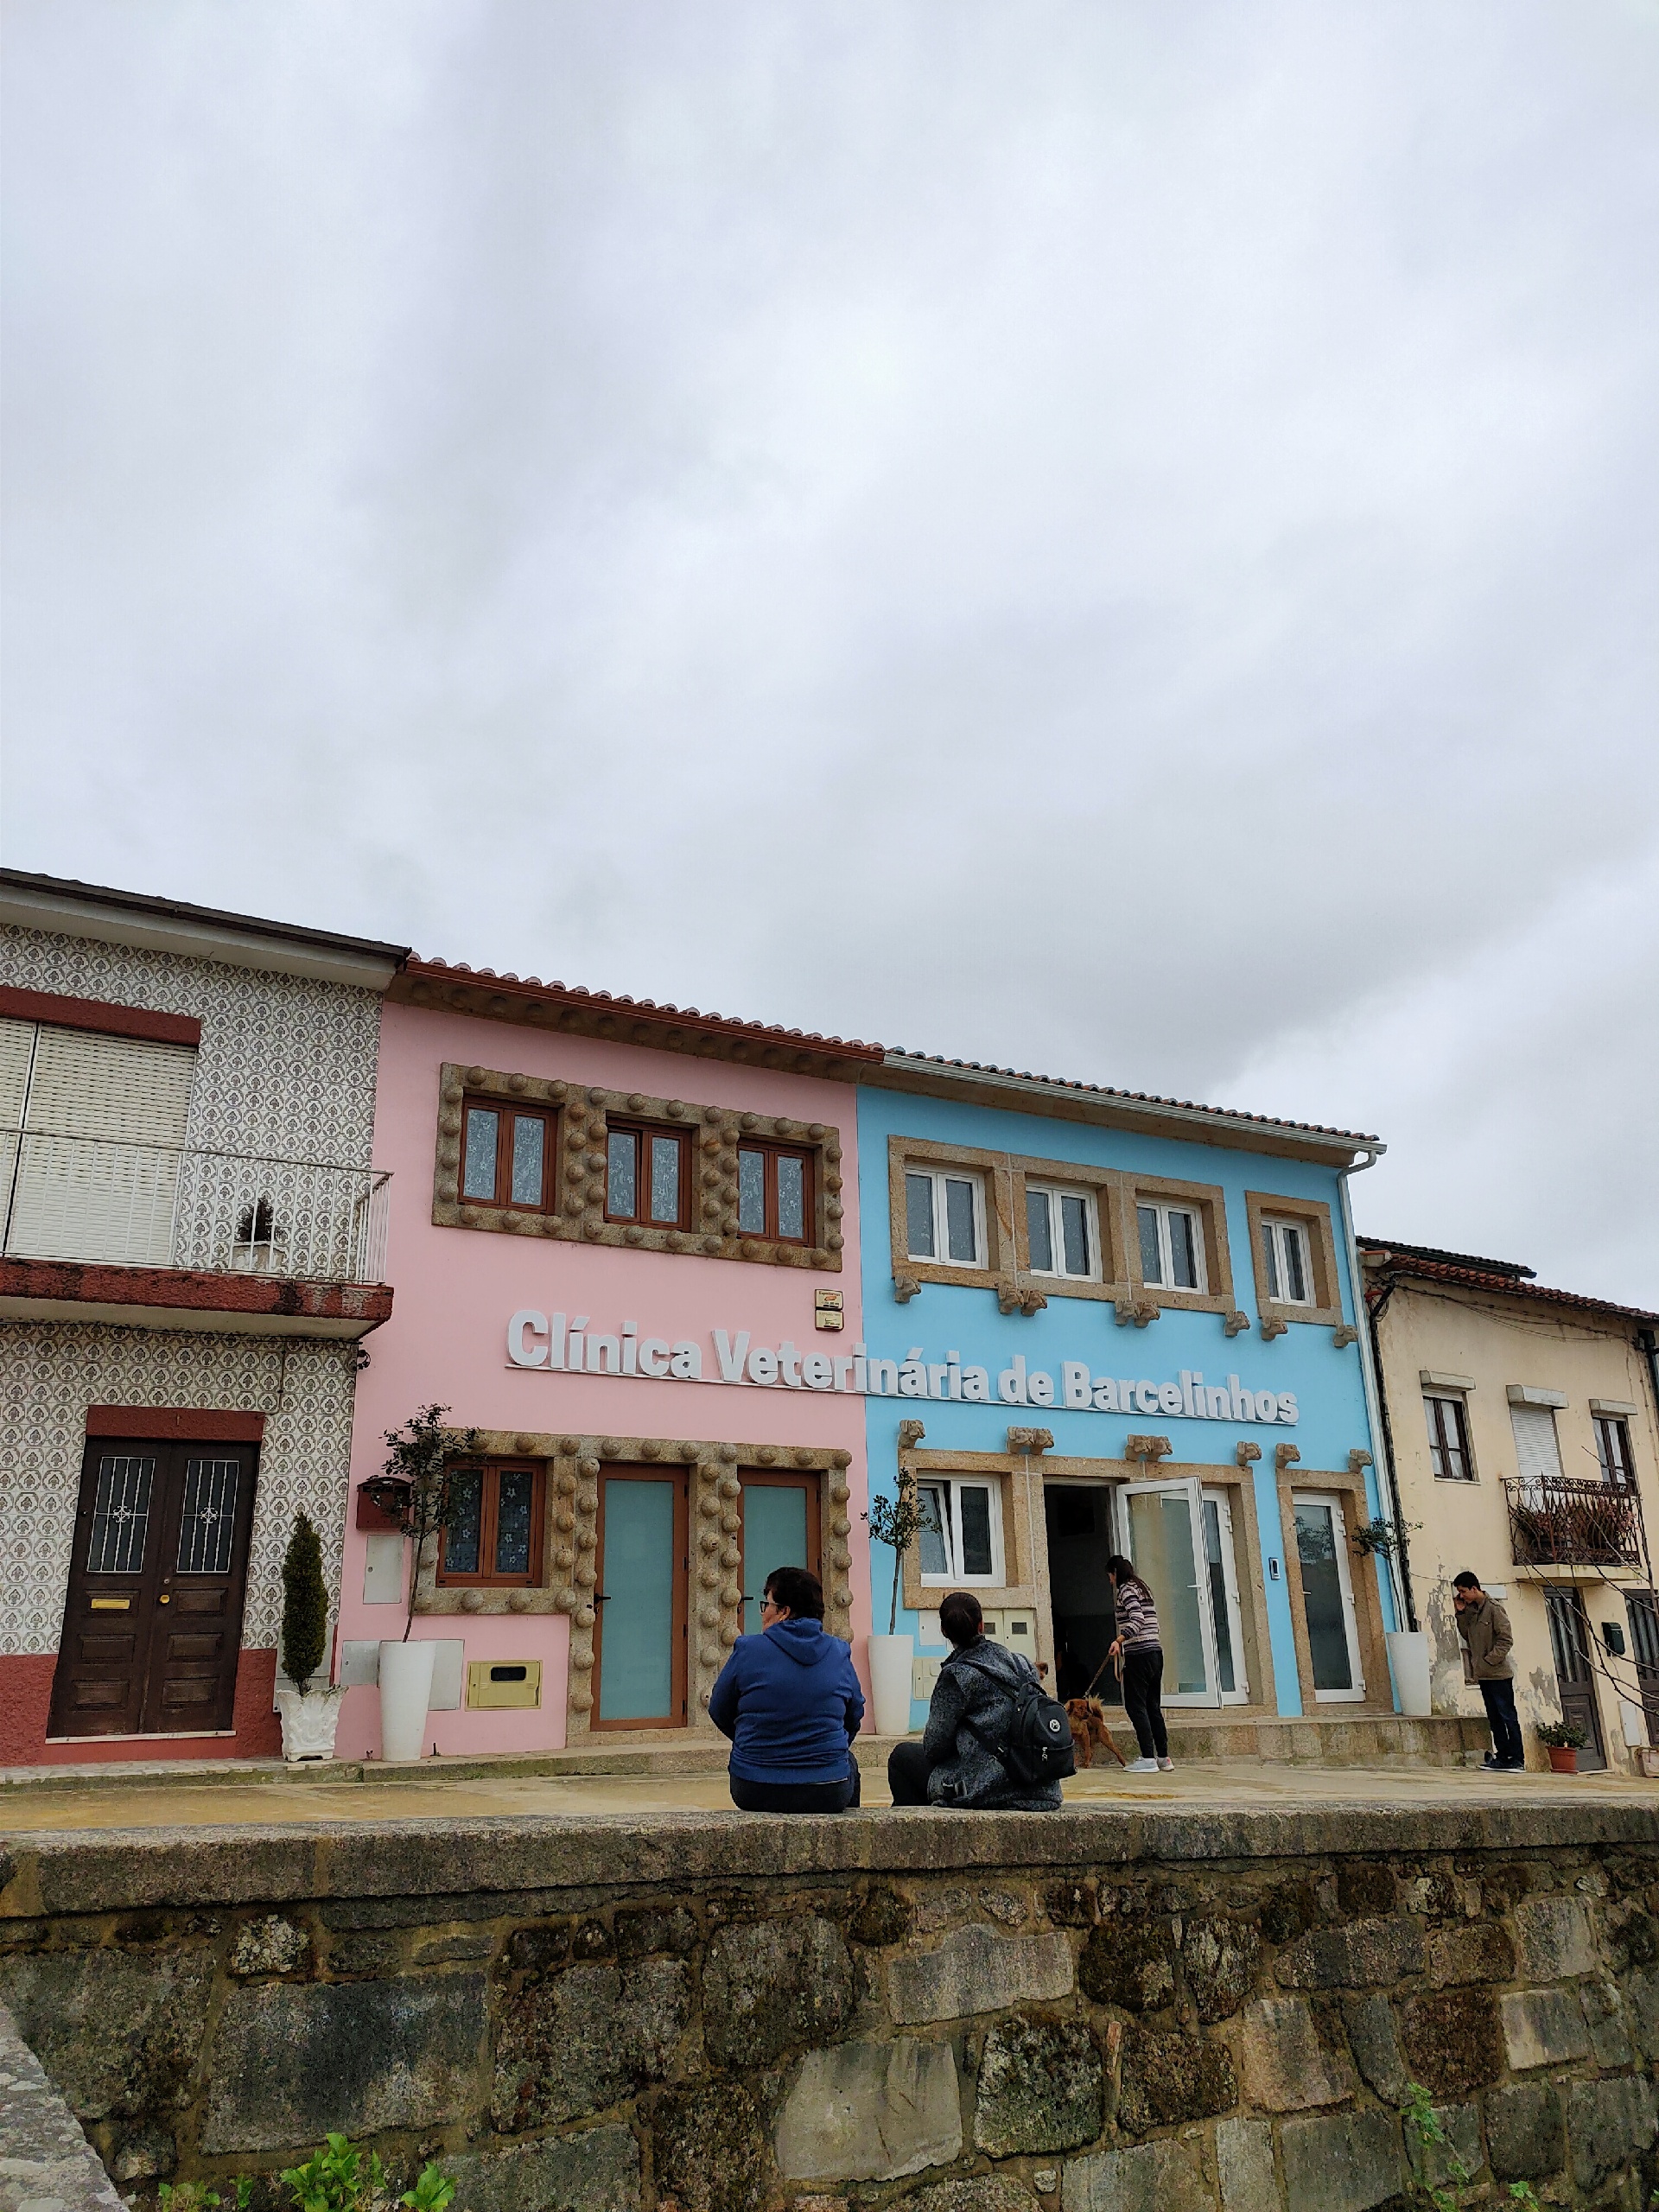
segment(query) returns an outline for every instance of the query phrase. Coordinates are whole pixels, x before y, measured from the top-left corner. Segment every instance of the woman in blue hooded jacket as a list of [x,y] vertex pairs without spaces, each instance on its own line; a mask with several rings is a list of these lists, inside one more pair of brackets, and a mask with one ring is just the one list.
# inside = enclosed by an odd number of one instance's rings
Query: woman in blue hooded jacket
[[864,1700],[846,1643],[824,1632],[823,1590],[817,1577],[804,1568],[780,1567],[766,1577],[761,1609],[762,1633],[740,1637],[711,1694],[709,1711],[716,1727],[732,1741],[729,1775],[731,1796],[740,1809],[775,1812],[839,1812],[860,1802],[859,1770],[850,1746],[863,1716]]

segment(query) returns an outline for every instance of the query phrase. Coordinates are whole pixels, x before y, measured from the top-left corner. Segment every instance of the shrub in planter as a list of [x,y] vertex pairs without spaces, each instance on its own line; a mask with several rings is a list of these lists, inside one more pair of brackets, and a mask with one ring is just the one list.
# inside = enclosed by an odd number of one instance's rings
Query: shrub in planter
[[1540,1741],[1548,1752],[1552,1770],[1575,1774],[1577,1752],[1586,1745],[1589,1738],[1583,1726],[1576,1721],[1564,1720],[1540,1725],[1536,1732]]
[[284,1757],[292,1761],[332,1758],[343,1689],[330,1687],[325,1679],[319,1688],[311,1687],[324,1664],[327,1641],[328,1601],[322,1570],[321,1541],[308,1515],[298,1512],[283,1565],[283,1605],[281,1633],[282,1664],[295,1688],[278,1692],[276,1700],[282,1719]]

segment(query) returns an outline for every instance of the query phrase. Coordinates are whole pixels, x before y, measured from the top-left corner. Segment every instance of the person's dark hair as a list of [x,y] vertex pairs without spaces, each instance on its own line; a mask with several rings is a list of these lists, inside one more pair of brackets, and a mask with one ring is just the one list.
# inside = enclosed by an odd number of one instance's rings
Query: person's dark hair
[[1135,1569],[1131,1560],[1126,1555],[1112,1554],[1106,1560],[1106,1572],[1120,1587],[1128,1585],[1139,1588],[1151,1602],[1154,1593]]
[[766,1578],[763,1593],[797,1618],[806,1618],[823,1621],[826,1607],[819,1578],[805,1567],[783,1567],[772,1571]]
[[980,1602],[969,1592],[956,1591],[948,1594],[941,1602],[939,1614],[942,1630],[952,1645],[960,1648],[974,1641],[982,1632],[983,1615]]
[[1462,1589],[1478,1589],[1481,1587],[1477,1575],[1472,1571],[1464,1570],[1453,1577],[1453,1587]]

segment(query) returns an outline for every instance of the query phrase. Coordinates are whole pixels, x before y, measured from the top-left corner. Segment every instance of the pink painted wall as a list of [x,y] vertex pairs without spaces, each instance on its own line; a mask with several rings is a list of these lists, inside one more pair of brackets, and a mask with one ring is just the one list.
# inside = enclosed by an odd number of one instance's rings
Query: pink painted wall
[[[388,1275],[396,1290],[392,1319],[366,1339],[371,1364],[358,1380],[352,1466],[353,1489],[384,1463],[383,1435],[427,1402],[448,1404],[456,1426],[806,1445],[849,1450],[855,1649],[861,1663],[870,1610],[863,1400],[852,1395],[513,1370],[505,1362],[506,1321],[518,1308],[589,1314],[595,1331],[636,1320],[640,1334],[697,1340],[707,1375],[716,1371],[709,1332],[747,1329],[755,1342],[846,1355],[861,1335],[855,1090],[850,1085],[389,1003],[383,1009],[373,1160],[392,1174]],[[842,1152],[842,1268],[838,1274],[434,1226],[430,1219],[441,1066],[446,1060],[824,1124],[838,1129]],[[412,1634],[465,1638],[467,1659],[541,1659],[543,1706],[535,1712],[433,1713],[427,1742],[446,1755],[556,1749],[563,1745],[569,1624],[562,1615],[417,1616]],[[365,1536],[347,1527],[340,1638],[374,1640],[402,1634],[401,1607],[363,1602]],[[344,1700],[337,1745],[341,1758],[379,1753],[378,1692],[357,1688]],[[814,1289],[842,1291],[846,1327],[838,1336],[814,1331]]]

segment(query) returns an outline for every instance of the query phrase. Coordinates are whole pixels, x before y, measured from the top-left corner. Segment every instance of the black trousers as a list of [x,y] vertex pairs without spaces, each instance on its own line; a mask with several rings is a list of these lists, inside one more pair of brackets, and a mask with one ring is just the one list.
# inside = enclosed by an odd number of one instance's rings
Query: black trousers
[[1126,1716],[1134,1728],[1141,1758],[1168,1757],[1167,1735],[1160,1703],[1160,1689],[1164,1656],[1160,1648],[1127,1651],[1123,1655],[1122,1693]]
[[889,1754],[888,1777],[893,1807],[925,1806],[929,1802],[926,1785],[931,1768],[920,1743],[907,1741],[898,1743]]
[[1523,1767],[1525,1760],[1524,1745],[1517,1714],[1513,1679],[1483,1681],[1478,1684],[1493,1738],[1494,1754],[1498,1765]]
[[803,1784],[759,1783],[729,1775],[730,1795],[738,1809],[784,1814],[838,1813],[861,1805],[861,1780],[857,1762],[849,1758],[849,1778],[840,1782]]

